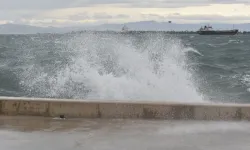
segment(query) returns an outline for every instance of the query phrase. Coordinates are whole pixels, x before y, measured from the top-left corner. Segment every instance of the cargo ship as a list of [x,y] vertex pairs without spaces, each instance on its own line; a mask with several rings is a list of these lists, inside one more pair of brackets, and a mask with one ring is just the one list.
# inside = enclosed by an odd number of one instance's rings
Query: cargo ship
[[238,29],[226,30],[213,30],[212,26],[204,26],[204,29],[203,27],[199,28],[201,29],[197,31],[198,34],[203,35],[233,35],[237,34],[239,30]]

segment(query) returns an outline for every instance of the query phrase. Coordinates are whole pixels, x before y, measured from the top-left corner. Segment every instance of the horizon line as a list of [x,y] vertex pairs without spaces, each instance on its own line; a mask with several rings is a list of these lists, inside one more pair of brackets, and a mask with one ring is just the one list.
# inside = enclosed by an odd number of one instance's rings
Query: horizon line
[[147,20],[143,21],[137,21],[121,23],[108,23],[92,24],[81,24],[77,25],[71,24],[73,25],[59,26],[50,26],[52,25],[46,26],[42,26],[29,24],[15,23],[7,22],[9,23],[0,23],[0,26],[5,25],[17,25],[30,26],[44,28],[52,27],[55,28],[59,28],[76,27],[81,27],[83,26],[88,27],[92,27],[106,25],[125,25],[129,24],[146,22],[163,23],[170,24],[189,25],[200,25],[207,24],[214,25],[218,24],[225,25],[237,25],[250,24],[250,22],[248,23],[235,23],[213,22],[207,22],[193,23],[189,23],[173,22],[169,23],[169,21],[160,21],[150,20]]

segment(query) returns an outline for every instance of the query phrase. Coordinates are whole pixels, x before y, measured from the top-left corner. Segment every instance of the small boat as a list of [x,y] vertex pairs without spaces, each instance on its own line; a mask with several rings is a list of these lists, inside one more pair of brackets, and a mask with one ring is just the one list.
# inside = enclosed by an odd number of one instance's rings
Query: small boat
[[213,30],[213,29],[212,27],[208,25],[209,26],[204,26],[204,28],[201,27],[200,30],[197,31],[198,34],[203,35],[233,35],[237,34],[239,30],[238,29],[226,30]]
[[125,25],[124,25],[121,32],[128,32],[129,30],[127,26]]

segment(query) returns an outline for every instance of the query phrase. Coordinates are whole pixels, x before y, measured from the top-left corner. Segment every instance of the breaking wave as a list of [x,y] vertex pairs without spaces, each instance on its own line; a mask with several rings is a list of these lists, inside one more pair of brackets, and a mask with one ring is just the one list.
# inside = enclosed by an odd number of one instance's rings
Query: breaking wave
[[[202,55],[193,48],[184,46],[180,38],[162,34],[144,34],[140,35],[118,34],[105,34],[85,33],[70,37],[57,39],[53,41],[47,40],[46,45],[51,44],[53,48],[46,47],[44,43],[40,45],[40,50],[34,50],[20,54],[19,59],[24,61],[20,70],[16,71],[16,75],[19,80],[20,86],[28,96],[37,97],[78,98],[83,99],[102,100],[106,99],[113,100],[154,100],[196,102],[202,101],[203,97],[197,90],[195,81],[192,75],[192,70],[188,68],[187,61],[188,61],[187,52],[193,52]],[[32,37],[32,43],[42,43],[37,39]],[[24,47],[27,49],[34,46]]]

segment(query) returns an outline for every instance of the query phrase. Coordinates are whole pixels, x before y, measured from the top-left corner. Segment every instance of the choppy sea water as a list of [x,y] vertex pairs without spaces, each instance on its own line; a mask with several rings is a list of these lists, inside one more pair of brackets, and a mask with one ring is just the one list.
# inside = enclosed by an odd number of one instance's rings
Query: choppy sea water
[[250,35],[221,36],[181,35],[172,35],[161,33],[146,33],[132,34],[110,33],[101,32],[99,33],[63,34],[59,35],[47,34],[25,35],[0,35],[0,96],[13,96],[36,97],[59,98],[93,99],[126,100],[173,101],[198,102],[207,101],[230,102],[235,102],[239,103],[250,102]]

